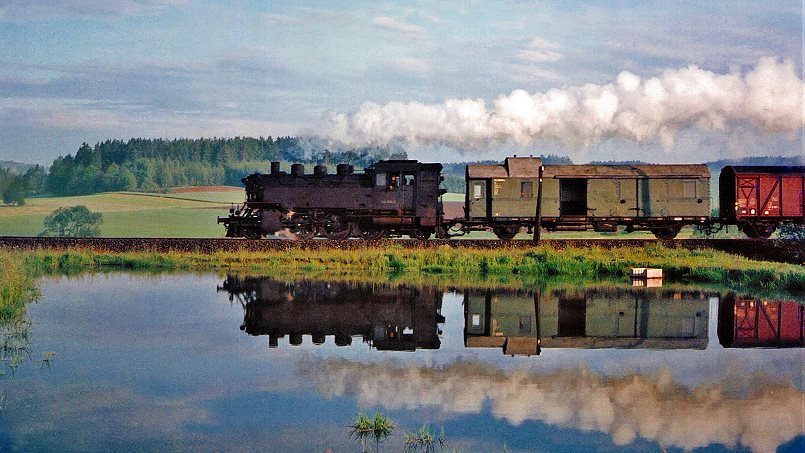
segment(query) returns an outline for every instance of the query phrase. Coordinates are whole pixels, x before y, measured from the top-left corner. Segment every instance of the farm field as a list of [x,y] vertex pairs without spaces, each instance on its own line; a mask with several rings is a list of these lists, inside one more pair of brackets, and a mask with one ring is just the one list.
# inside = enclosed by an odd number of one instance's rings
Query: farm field
[[72,197],[28,198],[24,207],[0,206],[0,236],[37,236],[43,229],[43,221],[48,214],[59,207],[86,205],[90,210],[102,213],[104,220],[101,226],[101,236],[108,237],[219,237],[224,235],[223,227],[216,223],[216,217],[227,215],[230,204],[241,202],[243,197],[242,189],[231,187],[212,187],[208,188],[179,189],[165,194],[126,192],[116,192]]

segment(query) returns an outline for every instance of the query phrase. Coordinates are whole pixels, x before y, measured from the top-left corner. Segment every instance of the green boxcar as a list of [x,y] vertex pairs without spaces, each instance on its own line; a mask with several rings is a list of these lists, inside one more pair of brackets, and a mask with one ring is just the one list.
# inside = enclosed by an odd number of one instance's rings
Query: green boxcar
[[[647,165],[549,165],[544,167],[541,205],[542,225],[549,230],[580,230],[613,231],[619,226],[625,226],[629,230],[650,230],[663,239],[674,237],[683,225],[706,224],[710,215],[710,172],[706,165]],[[470,223],[491,225],[496,232],[530,225],[535,218],[541,159],[532,157],[509,157],[500,165],[467,165],[467,204]]]

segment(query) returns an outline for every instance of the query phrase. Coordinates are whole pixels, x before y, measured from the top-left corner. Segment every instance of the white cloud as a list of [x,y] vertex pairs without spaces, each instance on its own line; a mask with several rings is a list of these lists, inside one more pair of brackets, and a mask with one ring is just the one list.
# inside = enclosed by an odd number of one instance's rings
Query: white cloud
[[356,398],[361,406],[369,407],[379,405],[392,410],[404,409],[413,410],[435,407],[449,413],[479,414],[488,406],[494,417],[504,419],[513,425],[534,421],[586,431],[594,430],[608,434],[616,445],[629,445],[639,437],[667,446],[690,450],[715,444],[723,444],[732,447],[741,444],[758,453],[773,453],[777,447],[804,433],[801,416],[805,393],[791,384],[784,384],[756,375],[751,378],[757,383],[744,394],[737,394],[721,385],[701,385],[691,390],[678,384],[667,369],[655,375],[631,374],[615,377],[601,377],[585,369],[562,369],[550,373],[521,370],[507,372],[469,362],[459,362],[439,368],[386,364],[370,364],[331,359],[317,362],[301,373],[315,380],[319,390],[327,398],[347,395]]
[[[200,137],[265,136],[296,135],[305,125],[298,123],[273,121],[237,116],[229,112],[206,113],[189,111],[154,111],[122,103],[101,105],[78,100],[47,100],[16,98],[3,100],[0,104],[0,118],[13,117],[30,127],[58,131],[93,131],[108,135],[112,130],[115,137]],[[225,102],[222,109],[230,109],[237,105],[231,102]]]
[[424,28],[420,26],[400,21],[387,16],[377,16],[373,18],[373,24],[383,28],[410,34],[420,34],[424,32]]
[[564,55],[557,51],[561,46],[558,44],[538,36],[536,36],[523,48],[516,52],[516,57],[522,61],[536,63],[555,62],[561,60]]
[[431,66],[429,62],[425,60],[412,57],[400,57],[395,59],[388,61],[389,65],[398,69],[410,72],[424,73],[430,70]]

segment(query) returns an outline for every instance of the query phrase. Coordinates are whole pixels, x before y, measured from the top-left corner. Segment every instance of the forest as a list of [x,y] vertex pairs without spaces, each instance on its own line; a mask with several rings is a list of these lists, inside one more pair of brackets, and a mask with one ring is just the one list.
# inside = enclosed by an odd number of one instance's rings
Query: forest
[[47,189],[53,196],[80,195],[111,191],[157,191],[172,187],[202,185],[241,185],[241,179],[250,173],[268,170],[268,162],[273,161],[333,164],[347,162],[361,168],[381,159],[405,159],[405,153],[393,152],[380,148],[369,148],[339,151],[310,151],[307,143],[295,137],[265,138],[234,137],[236,138],[156,139],[107,140],[91,146],[84,142],[74,155],[59,157],[51,165],[47,181]]

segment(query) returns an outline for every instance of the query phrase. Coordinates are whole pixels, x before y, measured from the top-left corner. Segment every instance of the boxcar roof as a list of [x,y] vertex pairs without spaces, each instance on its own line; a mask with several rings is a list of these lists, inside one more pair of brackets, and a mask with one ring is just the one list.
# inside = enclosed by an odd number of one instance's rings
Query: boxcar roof
[[732,169],[733,172],[737,174],[787,174],[791,173],[796,174],[805,174],[805,166],[726,166],[725,169]]
[[590,178],[595,179],[608,178],[707,178],[712,175],[705,164],[643,164],[639,165],[563,165],[545,166],[544,178]]
[[539,168],[542,163],[541,158],[537,157],[507,157],[503,164],[495,165],[489,165],[471,164],[467,166],[468,177],[471,178],[536,178],[539,176]]

